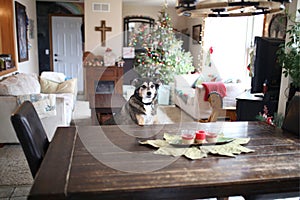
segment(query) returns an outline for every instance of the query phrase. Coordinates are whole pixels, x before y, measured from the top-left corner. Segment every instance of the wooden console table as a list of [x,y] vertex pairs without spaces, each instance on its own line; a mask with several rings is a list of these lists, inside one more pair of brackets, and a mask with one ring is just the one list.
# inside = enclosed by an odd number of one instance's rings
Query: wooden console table
[[88,100],[90,95],[101,94],[102,91],[97,91],[97,88],[98,82],[109,82],[109,81],[113,82],[113,89],[110,93],[118,94],[122,94],[123,76],[123,69],[122,67],[112,66],[107,67],[101,66],[95,66],[97,67],[90,66],[86,66],[84,67],[85,71],[85,85],[86,97]]
[[125,98],[120,94],[97,94],[93,95],[90,95],[89,98],[91,113],[92,121],[93,125],[101,125],[105,121],[111,117],[113,113],[115,113],[119,112],[122,107],[126,102]]

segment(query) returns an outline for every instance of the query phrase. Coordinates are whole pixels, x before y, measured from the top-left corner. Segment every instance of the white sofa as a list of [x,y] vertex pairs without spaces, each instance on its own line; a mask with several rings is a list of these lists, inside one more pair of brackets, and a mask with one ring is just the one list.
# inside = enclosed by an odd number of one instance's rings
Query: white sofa
[[[205,88],[200,84],[193,88],[193,85],[200,75],[198,74],[185,74],[183,75],[176,75],[174,78],[174,88],[175,92],[174,97],[174,101],[175,105],[179,107],[188,114],[196,120],[205,119],[209,117],[211,113],[211,109],[210,105],[208,101],[204,101],[205,92]],[[226,91],[226,95],[223,99],[223,107],[236,107],[236,97],[243,93],[247,88],[241,83],[225,83]]]
[[[18,74],[9,76],[4,78],[0,83],[0,128],[1,126],[0,135],[0,143],[17,143],[19,142],[16,136],[15,132],[11,123],[10,118],[11,114],[17,109],[20,104],[20,97],[27,96],[41,96],[43,91],[49,94],[49,89],[58,89],[54,87],[61,84],[59,83],[54,83],[57,84],[53,87],[52,81],[46,80],[42,80],[35,74],[28,74],[20,73]],[[55,114],[54,114],[41,118],[41,120],[47,134],[49,140],[51,141],[55,131],[58,126],[65,126],[70,125],[74,108],[76,98],[77,90],[76,83],[77,85],[77,80],[75,79],[73,80],[69,80],[64,82],[64,90],[67,91],[65,94],[63,90],[57,92],[54,97],[55,107]],[[43,95],[47,97],[51,95]]]

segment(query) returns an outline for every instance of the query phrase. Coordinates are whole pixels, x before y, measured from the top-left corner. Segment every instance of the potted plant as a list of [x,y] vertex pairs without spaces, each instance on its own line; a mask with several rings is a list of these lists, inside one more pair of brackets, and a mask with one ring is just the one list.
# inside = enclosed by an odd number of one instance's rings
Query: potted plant
[[[289,16],[288,19],[293,23],[288,28],[286,32],[289,36],[288,35],[288,40],[285,44],[281,45],[277,52],[278,60],[279,64],[281,65],[283,69],[283,73],[285,77],[290,76],[292,81],[291,84],[289,99],[290,97],[291,99],[290,95],[294,95],[293,89],[295,91],[299,91],[300,85],[300,22],[297,22],[294,20]],[[300,9],[298,9],[298,13],[300,14]],[[293,94],[290,93],[292,92]]]

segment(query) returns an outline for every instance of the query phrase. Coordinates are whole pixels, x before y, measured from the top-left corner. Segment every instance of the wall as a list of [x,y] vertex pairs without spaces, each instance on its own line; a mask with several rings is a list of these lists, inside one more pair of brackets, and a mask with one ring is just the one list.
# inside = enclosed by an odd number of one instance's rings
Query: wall
[[53,2],[37,2],[36,5],[37,15],[38,37],[39,71],[40,72],[52,70],[51,61],[51,51],[50,36],[51,36],[49,28],[50,15],[83,15],[84,9],[83,11],[84,4],[82,3],[73,3],[67,2],[63,3]]
[[[115,0],[111,1],[105,0],[85,0],[85,15],[84,19],[85,27],[85,51],[90,51],[96,55],[104,55],[106,48],[111,48],[113,53],[120,57],[122,52],[123,37],[122,14],[122,0]],[[100,26],[101,20],[105,20],[106,24],[106,27],[112,27],[112,32],[106,32],[106,46],[104,47],[101,46],[101,32],[95,31],[95,27]],[[96,2],[103,3],[110,3],[110,12],[92,12],[92,3]]]
[[[202,46],[199,44],[193,44],[193,41],[191,37],[190,42],[190,51],[194,59],[194,63],[195,68],[199,68],[204,65],[201,63],[202,57],[203,56],[201,50],[202,52]],[[201,24],[202,26],[202,31],[204,27],[203,26],[204,24],[202,18],[190,18],[182,16],[180,17],[183,18],[187,20],[190,34],[192,38],[192,29],[194,25],[198,25]]]
[[[280,92],[278,109],[278,113],[285,114],[286,107],[287,97],[289,90],[289,85],[291,81],[289,77],[284,77],[284,75],[282,75],[281,81]],[[300,21],[300,17],[297,11],[299,8],[300,10],[300,0],[294,0],[289,6],[289,14],[292,16],[296,16],[296,19],[299,23]],[[289,35],[287,33],[286,38],[286,43],[288,40]],[[288,27],[291,22],[288,21]]]
[[[32,19],[34,22],[33,31],[33,38],[30,38],[28,34],[29,52],[29,60],[27,61],[22,62],[18,62],[18,70],[19,72],[28,73],[39,73],[38,58],[37,38],[37,28],[36,9],[36,2],[32,0],[20,0],[16,1],[18,2],[25,6],[28,19]],[[15,41],[17,41],[16,29],[15,32]],[[17,42],[15,42],[15,46],[16,52],[17,50]],[[16,27],[16,21],[14,18],[14,27]],[[17,56],[17,52],[16,53]]]

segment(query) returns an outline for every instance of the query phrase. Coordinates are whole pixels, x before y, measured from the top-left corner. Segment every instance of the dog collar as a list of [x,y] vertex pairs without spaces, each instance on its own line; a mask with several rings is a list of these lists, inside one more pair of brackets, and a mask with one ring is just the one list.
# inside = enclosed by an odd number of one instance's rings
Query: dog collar
[[145,105],[151,105],[153,103],[151,102],[147,103],[141,102]]

